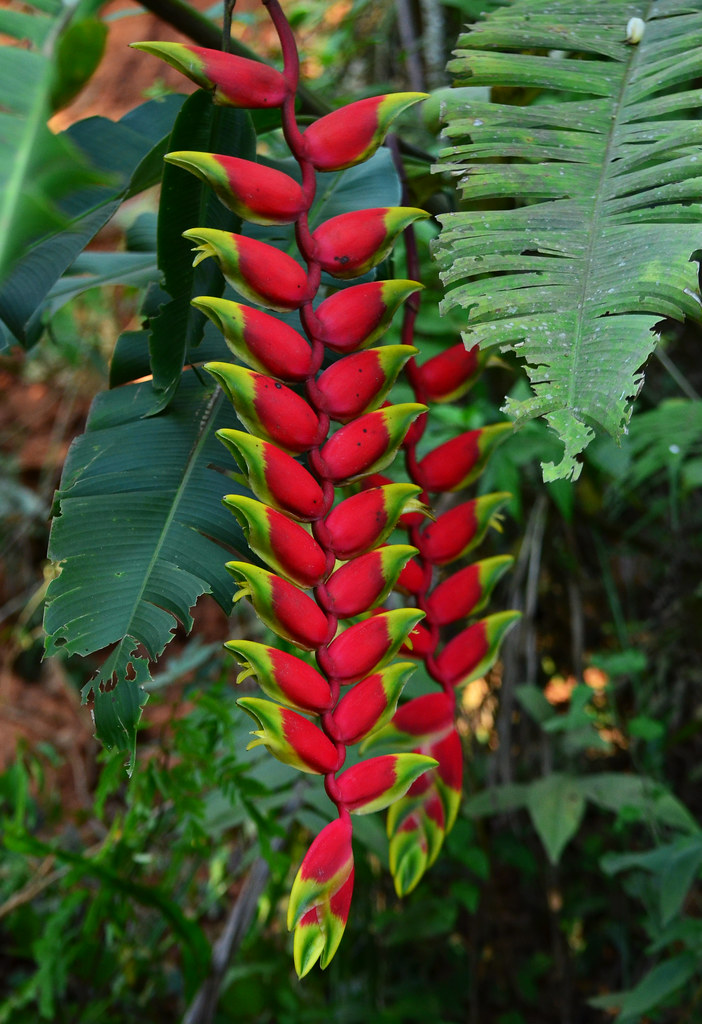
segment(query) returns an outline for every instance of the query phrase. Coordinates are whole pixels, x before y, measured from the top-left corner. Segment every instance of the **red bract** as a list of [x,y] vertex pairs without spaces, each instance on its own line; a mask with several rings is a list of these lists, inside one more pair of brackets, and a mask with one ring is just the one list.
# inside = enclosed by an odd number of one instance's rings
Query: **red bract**
[[223,499],[241,524],[249,546],[277,572],[298,585],[307,588],[317,586],[327,574],[327,563],[325,552],[308,532],[300,525],[279,512],[244,495],[229,495]]
[[241,431],[225,428],[217,432],[217,436],[227,447],[240,466],[246,469],[245,480],[259,499],[302,521],[312,522],[320,517],[324,506],[323,490],[313,476],[290,456],[272,444],[261,440]]
[[477,346],[469,350],[460,342],[414,369],[414,376],[421,393],[427,401],[438,402],[446,402],[455,400],[467,391],[480,373],[481,363]]
[[225,566],[232,574],[240,579],[240,589],[235,598],[249,597],[258,616],[279,636],[304,649],[312,650],[318,648],[326,641],[328,629],[326,616],[312,599],[286,580],[256,566],[241,562],[230,562]]
[[399,93],[360,100],[332,112],[313,123],[304,133],[304,153],[318,171],[338,171],[368,159],[380,145],[391,123],[397,115],[410,106],[426,98],[425,93]]
[[513,429],[511,423],[501,423],[464,433],[429,452],[419,463],[417,471],[418,480],[428,492],[451,492],[465,487],[477,477],[481,471],[488,455],[499,441],[505,438],[507,432]]
[[393,384],[402,367],[416,350],[410,346],[395,345],[377,349],[370,349],[350,355],[336,362],[322,373],[317,383],[319,389],[322,409],[334,420],[346,423],[380,404]]
[[439,516],[436,522],[427,525],[420,533],[417,543],[422,557],[432,564],[439,566],[446,565],[464,556],[482,540],[496,514],[507,504],[512,496],[507,492],[497,492],[460,504]]
[[164,159],[192,173],[209,184],[223,203],[241,218],[251,222],[265,225],[293,223],[304,209],[304,198],[300,185],[287,175],[263,164],[230,156],[186,151],[178,151],[167,154]]
[[407,508],[422,508],[416,499],[421,489],[413,484],[398,484],[376,487],[363,491],[342,501],[329,514],[326,520],[330,546],[336,557],[343,560],[354,558],[383,542],[395,526],[403,510]]
[[398,307],[413,293],[421,289],[422,285],[414,281],[392,280],[355,285],[334,294],[322,302],[315,312],[318,321],[317,336],[333,352],[346,353],[372,344],[379,339],[389,326]]
[[330,577],[325,588],[324,605],[339,618],[348,618],[361,614],[383,601],[394,585],[402,567],[417,549],[405,545],[392,545],[380,548],[347,562]]
[[315,257],[322,269],[338,279],[348,279],[360,276],[376,266],[390,250],[398,234],[414,221],[429,215],[420,209],[396,207],[384,207],[342,214],[325,222],[314,231],[313,238],[315,245]]
[[290,92],[284,77],[279,72],[263,63],[215,50],[193,45],[174,42],[142,42],[130,44],[135,48],[161,58],[205,89],[214,89],[215,101],[221,104],[247,108],[280,107]]
[[336,483],[348,482],[384,467],[392,460],[411,422],[426,409],[415,403],[384,408],[362,416],[338,430],[321,449],[321,454],[329,479]]
[[291,454],[299,454],[312,449],[318,437],[319,422],[315,412],[301,397],[275,379],[231,363],[208,363],[203,366],[217,381],[225,391],[243,423],[256,435],[270,441]]
[[389,612],[384,612],[351,626],[339,634],[325,650],[318,652],[318,659],[323,670],[347,684],[369,675],[392,658],[402,644],[407,634],[425,614],[418,609],[397,609]]
[[282,312],[298,310],[308,298],[308,282],[304,269],[291,257],[270,245],[245,236],[210,228],[198,228],[185,231],[183,236],[198,243],[195,249],[196,255],[193,265],[197,266],[205,258],[214,257],[228,283],[245,298],[272,310]]
[[228,345],[235,355],[254,369],[287,382],[302,382],[312,374],[312,353],[310,345],[303,336],[287,324],[264,312],[226,299],[215,297],[199,297],[192,300],[192,304],[206,314],[224,335]]
[[238,684],[254,673],[260,686],[268,696],[290,707],[307,713],[320,714],[332,707],[332,696],[328,682],[321,674],[299,657],[272,647],[246,640],[232,640],[224,644],[245,667],[236,679]]

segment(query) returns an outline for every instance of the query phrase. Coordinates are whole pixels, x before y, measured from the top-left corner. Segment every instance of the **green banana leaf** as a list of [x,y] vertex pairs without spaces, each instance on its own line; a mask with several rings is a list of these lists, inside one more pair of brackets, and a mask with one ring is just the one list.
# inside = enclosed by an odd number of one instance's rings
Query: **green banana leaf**
[[221,504],[222,495],[240,488],[211,466],[232,468],[214,431],[239,425],[231,406],[214,384],[188,371],[166,412],[148,418],[153,399],[151,382],[132,384],[101,394],[93,404],[86,430],[71,446],[55,501],[49,555],[60,571],[48,588],[45,621],[48,655],[58,652],[87,656],[116,645],[82,693],[85,700],[92,689],[97,733],[106,745],[127,748],[133,761],[136,727],[146,696],[143,686],[150,681],[149,664],[161,654],[178,624],[192,628],[191,609],[202,594],[211,592],[225,611],[231,608],[234,584],[223,566],[228,557],[242,557],[247,548],[235,518]]
[[508,402],[504,410],[519,423],[543,415],[565,444],[561,463],[543,465],[545,479],[577,478],[581,467],[578,457],[600,427],[618,439],[626,429],[633,399],[643,385],[642,367],[656,344],[656,326],[662,318],[702,320],[696,265],[688,261],[702,239],[702,123],[695,119],[702,104],[702,0],[591,0],[575,7],[570,0],[514,0],[461,37],[450,68],[458,86],[500,86],[504,102],[477,102],[457,91],[448,102],[441,168],[457,176],[465,208],[444,216],[437,254],[446,291],[443,308],[461,307],[466,311],[465,344],[501,351],[510,350],[523,360],[535,394],[526,401]]

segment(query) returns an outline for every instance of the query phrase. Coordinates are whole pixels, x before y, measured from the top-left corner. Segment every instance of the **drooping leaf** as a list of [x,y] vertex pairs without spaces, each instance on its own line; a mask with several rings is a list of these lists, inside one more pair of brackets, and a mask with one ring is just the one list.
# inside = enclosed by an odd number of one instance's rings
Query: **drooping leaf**
[[117,644],[84,691],[84,697],[94,690],[97,734],[109,745],[119,744],[133,751],[134,733],[144,699],[142,684],[148,680],[148,662],[158,658],[180,621],[188,630],[192,624],[190,609],[202,594],[211,592],[225,610],[230,610],[234,585],[224,566],[226,555],[247,548],[233,516],[221,504],[221,497],[233,484],[209,467],[225,463],[215,430],[238,425],[230,405],[210,382],[201,383],[193,372],[186,373],[176,398],[165,414],[143,420],[153,400],[149,381],[101,394],[93,404],[86,430],[71,446],[56,499],[49,554],[62,570],[48,589],[45,623],[48,654],[59,650],[85,656]]
[[[696,267],[688,259],[699,243],[702,214],[702,127],[695,118],[702,94],[694,85],[702,67],[702,12],[698,4],[613,0],[581,5],[574,19],[572,4],[557,2],[545,9],[542,0],[519,0],[497,10],[461,38],[451,68],[459,85],[510,87],[537,95],[531,106],[450,99],[442,168],[456,174],[468,209],[444,216],[438,256],[447,291],[443,307],[466,309],[465,344],[512,350],[525,361],[535,396],[505,408],[519,422],[542,415],[566,445],[561,463],[543,465],[545,479],[579,476],[578,457],[599,426],[618,438],[627,426],[631,401],[642,385],[641,367],[655,345],[654,326],[663,317],[701,319]],[[646,21],[644,36],[637,45],[626,44],[626,21],[637,15]]]

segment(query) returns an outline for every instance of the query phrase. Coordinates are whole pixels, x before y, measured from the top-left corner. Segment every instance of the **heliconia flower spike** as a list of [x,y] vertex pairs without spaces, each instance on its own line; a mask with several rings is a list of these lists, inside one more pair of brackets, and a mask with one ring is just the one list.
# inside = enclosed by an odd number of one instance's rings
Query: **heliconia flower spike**
[[425,613],[415,608],[402,608],[377,614],[351,626],[339,634],[326,649],[317,653],[318,661],[322,670],[347,684],[371,674],[391,660],[397,652],[408,634]]
[[293,391],[274,379],[233,363],[211,362],[202,367],[209,372],[222,387],[244,425],[254,434],[272,442],[285,451],[292,454],[300,454],[311,449],[317,440],[319,422],[315,413],[308,403]]
[[324,551],[304,527],[293,521],[282,513],[271,508],[261,502],[243,495],[228,495],[223,499],[224,503],[234,514],[241,525],[250,548],[264,560],[275,571],[299,586],[306,588],[317,586],[326,574],[326,557]]
[[500,643],[508,631],[520,617],[519,612],[507,611],[491,615],[473,624],[449,641],[437,657],[437,666],[443,677],[454,687],[462,685],[485,674],[495,661]]
[[194,174],[209,185],[224,204],[243,220],[264,225],[293,223],[299,216],[305,205],[301,187],[295,180],[284,173],[260,163],[226,155],[185,151],[176,151],[165,155],[165,160]]
[[408,207],[382,207],[341,214],[323,223],[314,231],[315,257],[322,269],[334,277],[344,280],[360,276],[379,264],[389,252],[399,234],[412,223],[430,216],[424,210]]
[[289,325],[262,311],[233,301],[217,297],[202,296],[193,299],[191,304],[206,314],[224,335],[229,347],[237,357],[254,369],[284,381],[297,383],[305,380],[311,375],[312,363],[311,347],[305,338]]
[[508,432],[513,431],[513,424],[509,421],[466,432],[451,440],[440,445],[422,458],[418,465],[417,474],[418,482],[422,484],[425,490],[432,492],[452,492],[463,488],[476,479],[481,473],[487,459],[496,445],[506,437]]
[[511,500],[511,494],[507,492],[495,492],[458,505],[439,516],[435,522],[427,525],[419,535],[418,544],[421,556],[433,565],[444,566],[464,556],[481,542],[490,526],[496,521],[499,511]]
[[425,406],[411,403],[383,408],[367,414],[340,428],[322,447],[321,454],[329,478],[335,483],[347,483],[367,474],[383,468],[391,462],[412,421],[426,410]]
[[342,501],[330,512],[325,521],[330,537],[330,546],[338,560],[347,560],[356,557],[382,544],[392,531],[402,513],[410,510],[423,511],[424,507],[416,498],[421,492],[417,485],[405,483],[393,483],[365,490]]
[[236,680],[238,684],[253,674],[264,692],[270,697],[289,707],[310,714],[319,715],[332,708],[332,694],[327,680],[316,670],[300,658],[287,652],[257,642],[237,639],[224,644],[244,667]]
[[496,556],[472,564],[454,574],[441,582],[429,595],[426,606],[429,618],[439,626],[447,625],[461,618],[476,614],[485,606],[497,582],[512,565],[515,560],[510,556]]
[[411,753],[398,753],[378,756],[358,763],[347,769],[336,779],[343,803],[351,813],[364,814],[383,809],[404,794],[415,779],[438,764],[436,760],[426,755]]
[[317,384],[320,394],[320,406],[334,421],[346,423],[380,405],[397,378],[398,374],[407,361],[417,350],[412,346],[388,345],[380,348],[368,349],[342,358],[325,370],[318,379]]
[[214,257],[228,283],[246,299],[275,311],[282,312],[298,310],[308,298],[308,280],[304,270],[292,257],[268,244],[239,234],[204,227],[185,230],[183,237],[196,241],[194,267],[207,257]]
[[383,335],[390,325],[395,312],[408,297],[423,288],[419,282],[398,279],[355,285],[337,292],[324,300],[315,311],[318,323],[317,334],[326,347],[335,352],[345,354],[371,345]]
[[326,115],[313,123],[304,133],[304,153],[318,171],[339,171],[364,161],[372,156],[382,142],[392,122],[402,111],[426,98],[428,94],[407,92],[368,98],[351,103]]
[[320,728],[296,712],[263,698],[238,698],[237,702],[261,727],[251,734],[256,738],[248,744],[247,750],[262,744],[280,761],[306,773],[323,774],[335,771],[339,764],[339,754],[334,744]]
[[453,401],[465,394],[471,387],[481,372],[485,359],[480,353],[477,346],[467,350],[463,343],[459,343],[440,353],[414,369],[417,382],[426,400],[435,403],[443,403]]
[[216,435],[226,446],[240,467],[245,470],[244,481],[260,500],[301,521],[310,522],[319,518],[323,511],[324,501],[322,490],[315,478],[293,458],[274,445],[244,432],[228,428],[218,430]]
[[318,648],[325,642],[328,628],[326,616],[314,601],[291,583],[259,567],[243,562],[236,561],[226,563],[226,567],[237,579],[241,588],[234,598],[235,602],[244,597],[249,597],[257,615],[276,634],[303,649],[312,650]]
[[284,76],[273,68],[260,62],[215,50],[189,44],[159,41],[132,43],[132,47],[156,56],[165,61],[203,88],[214,90],[214,99],[218,104],[253,109],[281,106],[290,91]]
[[367,677],[351,688],[339,702],[332,715],[336,734],[341,742],[347,745],[358,743],[371,733],[383,726],[394,714],[399,697],[409,677],[416,669],[412,663],[397,662],[376,673]]
[[338,618],[350,618],[365,612],[383,601],[392,589],[404,565],[417,550],[409,545],[388,545],[374,550],[347,562],[332,574],[325,585],[323,601],[325,608]]

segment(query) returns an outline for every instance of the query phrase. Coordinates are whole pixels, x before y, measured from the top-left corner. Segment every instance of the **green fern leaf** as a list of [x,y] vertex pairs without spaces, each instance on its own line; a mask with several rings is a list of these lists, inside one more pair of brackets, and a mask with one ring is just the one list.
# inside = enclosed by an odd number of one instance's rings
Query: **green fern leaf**
[[180,621],[188,631],[192,626],[191,609],[202,594],[211,592],[226,612],[231,608],[234,584],[224,567],[225,554],[247,549],[237,522],[221,504],[221,495],[238,487],[210,467],[226,461],[214,431],[239,425],[228,402],[212,383],[201,384],[192,371],[185,373],[176,397],[163,415],[144,419],[153,402],[151,382],[121,387],[98,396],[92,408],[85,433],[71,445],[57,497],[48,555],[61,569],[48,588],[45,622],[47,652],[88,655],[116,645],[83,692],[84,700],[94,691],[96,732],[106,745],[127,748],[133,759],[136,727],[146,696],[142,686],[149,681],[149,663],[160,655]]
[[[567,0],[515,0],[463,35],[450,67],[459,86],[499,86],[529,90],[536,100],[529,106],[471,101],[458,92],[448,102],[446,136],[451,144],[442,151],[440,168],[457,174],[467,208],[444,216],[436,252],[446,290],[443,310],[458,306],[467,310],[466,345],[514,352],[523,359],[535,394],[525,402],[508,402],[505,411],[519,423],[543,415],[566,446],[560,464],[543,464],[545,480],[579,476],[578,457],[599,427],[619,438],[626,429],[633,400],[644,382],[641,369],[656,343],[655,326],[664,317],[702,319],[696,266],[688,260],[702,238],[702,124],[693,119],[702,103],[702,90],[691,85],[702,74],[702,0],[589,0],[583,5]],[[641,17],[646,27],[639,44],[626,43],[630,18]]]

